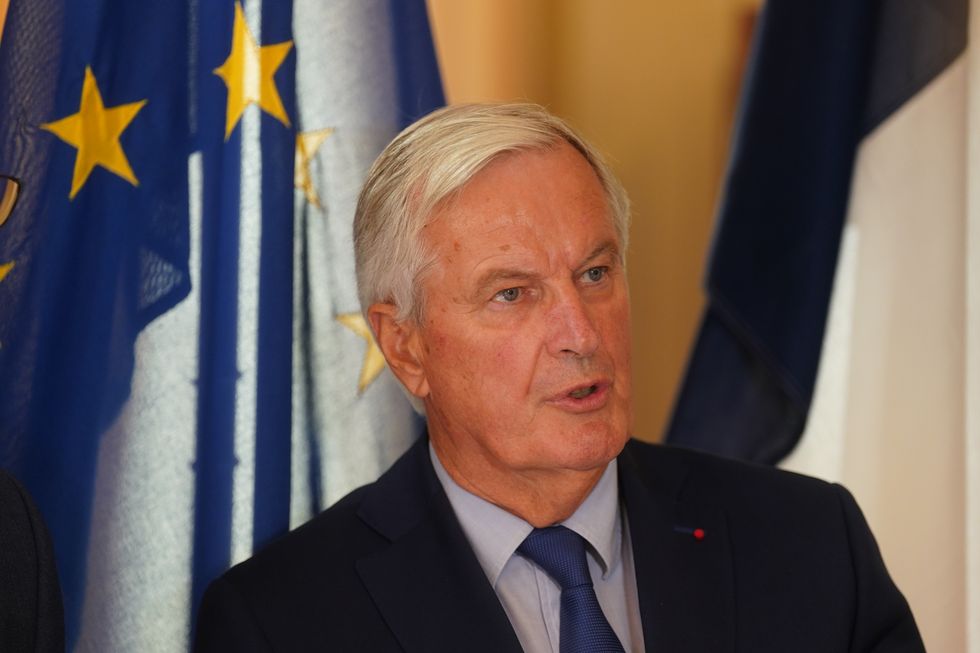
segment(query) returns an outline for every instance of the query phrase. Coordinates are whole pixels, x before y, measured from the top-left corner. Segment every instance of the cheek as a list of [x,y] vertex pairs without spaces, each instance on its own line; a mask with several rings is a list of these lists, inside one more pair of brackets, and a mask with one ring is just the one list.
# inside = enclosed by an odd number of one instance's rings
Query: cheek
[[431,331],[427,349],[427,366],[440,381],[445,390],[452,392],[471,392],[476,388],[489,390],[501,387],[501,381],[510,377],[516,356],[513,338],[480,337],[472,330],[468,331],[464,324],[455,329],[451,328],[438,331]]
[[471,339],[459,343],[453,358],[460,387],[480,392],[484,398],[494,398],[494,407],[507,406],[509,411],[517,410],[519,403],[523,401],[533,380],[535,356],[532,339],[523,334],[508,333],[504,334],[492,333],[478,339]]
[[606,349],[616,369],[617,383],[620,387],[617,394],[628,398],[630,394],[631,370],[631,348],[630,315],[628,303],[623,302],[603,314],[603,330]]
[[482,377],[492,381],[497,389],[497,393],[506,396],[513,396],[518,389],[526,388],[529,374],[529,360],[528,343],[514,334],[507,337],[495,338],[484,347],[472,351],[472,355]]
[[624,356],[628,359],[631,347],[630,324],[630,315],[629,306],[626,301],[618,301],[605,310],[599,312],[599,316],[602,326],[601,330],[608,348],[618,357]]

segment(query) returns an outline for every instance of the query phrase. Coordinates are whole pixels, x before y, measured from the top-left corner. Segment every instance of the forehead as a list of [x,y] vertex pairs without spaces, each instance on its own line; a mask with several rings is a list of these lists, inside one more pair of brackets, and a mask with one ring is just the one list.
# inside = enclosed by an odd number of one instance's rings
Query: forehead
[[519,250],[543,245],[575,248],[590,244],[581,241],[610,240],[619,245],[607,197],[596,173],[581,153],[569,144],[563,142],[554,147],[509,153],[498,157],[437,208],[424,230],[424,238],[434,251],[498,248]]

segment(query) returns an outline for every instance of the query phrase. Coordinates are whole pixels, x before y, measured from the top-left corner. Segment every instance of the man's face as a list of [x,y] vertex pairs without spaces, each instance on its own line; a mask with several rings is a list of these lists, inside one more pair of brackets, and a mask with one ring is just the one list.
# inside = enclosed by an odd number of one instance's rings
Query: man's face
[[422,234],[437,262],[422,279],[424,307],[415,342],[423,379],[417,390],[424,397],[430,434],[439,452],[467,462],[470,483],[479,487],[481,474],[598,469],[618,454],[627,440],[631,422],[629,310],[625,271],[620,263],[621,247],[600,182],[587,161],[571,146],[564,144],[553,149],[504,155],[474,177],[456,197],[444,203]]

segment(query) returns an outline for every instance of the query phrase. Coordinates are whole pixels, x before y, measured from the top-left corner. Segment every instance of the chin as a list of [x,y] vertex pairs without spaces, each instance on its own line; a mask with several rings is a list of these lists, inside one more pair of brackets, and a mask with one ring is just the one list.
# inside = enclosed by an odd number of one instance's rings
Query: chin
[[563,432],[556,444],[556,449],[553,453],[561,462],[561,467],[582,471],[589,471],[606,465],[620,453],[628,440],[627,429],[623,426],[602,422],[581,425]]

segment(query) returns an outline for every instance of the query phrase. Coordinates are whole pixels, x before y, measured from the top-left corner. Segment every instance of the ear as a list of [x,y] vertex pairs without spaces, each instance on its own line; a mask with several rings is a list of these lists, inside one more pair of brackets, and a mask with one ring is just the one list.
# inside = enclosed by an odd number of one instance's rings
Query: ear
[[417,324],[411,319],[396,321],[397,307],[389,303],[375,303],[368,308],[368,316],[376,341],[393,373],[411,394],[421,399],[429,394],[429,387],[421,355],[420,335]]

